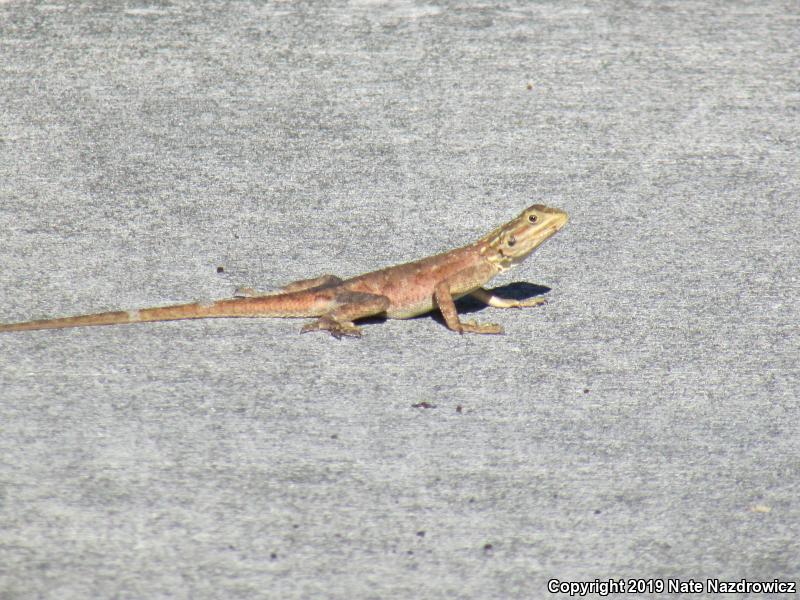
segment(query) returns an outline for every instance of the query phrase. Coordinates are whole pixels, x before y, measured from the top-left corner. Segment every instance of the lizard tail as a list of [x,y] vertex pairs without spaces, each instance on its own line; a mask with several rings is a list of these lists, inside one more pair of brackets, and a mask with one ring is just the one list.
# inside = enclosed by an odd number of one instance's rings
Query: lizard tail
[[202,314],[211,306],[198,303],[135,310],[106,312],[69,317],[35,320],[20,323],[0,324],[0,332],[7,332],[49,329],[58,329],[88,326],[97,326],[183,319],[198,318],[210,315]]
[[131,313],[135,313],[135,311],[117,311],[71,317],[48,319],[34,320],[20,323],[0,324],[0,332],[7,332],[24,331],[44,329],[56,329],[83,326],[119,324],[134,322],[131,318]]
[[297,309],[290,294],[260,298],[242,298],[228,299],[211,302],[199,302],[161,307],[146,308],[135,310],[107,312],[59,318],[36,320],[18,323],[0,324],[0,332],[9,332],[48,329],[58,329],[88,326],[95,326],[203,318],[242,317],[298,317],[319,316],[325,310],[320,310],[320,306],[325,306],[326,301],[321,302],[319,306]]

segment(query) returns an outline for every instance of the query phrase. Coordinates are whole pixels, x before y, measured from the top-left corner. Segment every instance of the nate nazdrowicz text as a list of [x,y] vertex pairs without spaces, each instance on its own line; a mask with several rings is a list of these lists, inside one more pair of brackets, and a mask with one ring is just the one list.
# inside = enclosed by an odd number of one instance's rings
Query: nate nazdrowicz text
[[763,593],[774,594],[797,593],[797,582],[776,579],[769,581],[707,579],[703,580],[693,580],[644,578],[612,579],[600,580],[599,578],[591,581],[563,581],[555,578],[548,581],[547,588],[549,592],[583,597],[589,595],[607,596],[611,594],[635,594],[674,593],[688,594],[729,593],[743,594]]

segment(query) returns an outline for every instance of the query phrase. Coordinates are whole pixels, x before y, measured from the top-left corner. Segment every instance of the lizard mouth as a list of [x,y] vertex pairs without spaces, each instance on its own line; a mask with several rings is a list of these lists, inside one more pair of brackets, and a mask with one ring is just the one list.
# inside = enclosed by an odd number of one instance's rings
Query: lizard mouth
[[516,218],[508,223],[497,228],[484,237],[480,241],[493,251],[496,262],[506,268],[522,261],[532,252],[566,225],[568,221],[568,215],[564,211],[542,205],[532,205]]
[[527,231],[521,230],[517,237],[517,243],[513,248],[501,247],[500,252],[505,258],[510,260],[512,265],[522,262],[527,256],[547,240],[563,228],[568,223],[568,217],[566,213],[553,209],[552,216],[548,215],[548,219],[551,223],[542,223],[537,229]]
[[566,225],[568,218],[566,214],[562,213],[554,217],[552,222],[548,224],[542,224],[541,228],[533,231],[529,239],[534,248],[536,247],[559,231]]

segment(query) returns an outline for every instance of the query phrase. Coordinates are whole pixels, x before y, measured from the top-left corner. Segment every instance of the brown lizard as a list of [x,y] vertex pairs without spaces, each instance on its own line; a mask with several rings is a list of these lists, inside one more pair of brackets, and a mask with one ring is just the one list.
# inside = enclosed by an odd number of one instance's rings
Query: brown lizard
[[362,335],[353,321],[372,316],[383,316],[394,319],[406,319],[439,308],[449,329],[462,333],[500,334],[504,330],[498,325],[461,322],[453,301],[468,294],[493,307],[504,308],[536,306],[546,301],[540,297],[516,301],[499,297],[483,287],[489,280],[520,262],[567,223],[568,215],[560,210],[535,204],[523,211],[518,217],[495,229],[472,244],[416,261],[386,268],[344,280],[332,275],[294,282],[275,292],[260,293],[248,288],[237,290],[235,297],[211,302],[199,302],[126,311],[118,311],[0,325],[1,332],[203,318],[232,317],[319,317],[303,327],[301,332],[325,330],[335,337]]

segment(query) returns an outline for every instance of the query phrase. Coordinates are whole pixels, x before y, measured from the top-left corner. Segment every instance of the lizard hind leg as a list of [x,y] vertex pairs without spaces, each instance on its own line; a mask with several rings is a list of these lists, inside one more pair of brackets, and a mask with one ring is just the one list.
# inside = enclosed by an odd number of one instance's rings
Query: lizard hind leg
[[360,328],[355,325],[353,321],[362,318],[379,315],[386,312],[390,304],[390,300],[385,296],[361,292],[341,291],[335,296],[336,308],[322,315],[318,320],[308,323],[301,329],[301,333],[320,330],[328,331],[334,337],[338,339],[345,336],[354,337],[360,337],[362,333]]
[[248,287],[240,287],[235,290],[234,297],[261,297],[314,289],[318,289],[335,286],[340,284],[344,281],[336,276],[330,274],[326,274],[319,277],[292,282],[277,290],[264,292]]

